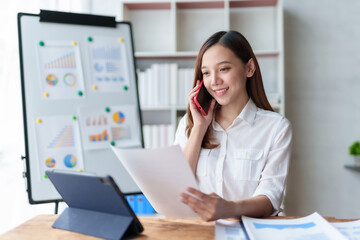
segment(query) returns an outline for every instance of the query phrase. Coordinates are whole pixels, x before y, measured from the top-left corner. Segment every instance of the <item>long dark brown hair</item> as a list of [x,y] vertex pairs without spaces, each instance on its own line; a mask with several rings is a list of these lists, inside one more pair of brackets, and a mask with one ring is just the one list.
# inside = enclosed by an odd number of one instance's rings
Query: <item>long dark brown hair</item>
[[[257,60],[249,43],[243,35],[238,32],[234,31],[221,31],[214,34],[207,39],[204,43],[200,49],[196,60],[194,80],[193,87],[195,87],[197,80],[203,79],[201,68],[203,55],[209,48],[216,44],[219,44],[229,49],[245,64],[252,58],[256,69],[252,77],[247,78],[246,87],[247,93],[249,97],[253,100],[257,107],[267,110],[273,111],[273,110],[266,96],[263,84],[260,69]],[[209,126],[202,142],[202,147],[204,148],[213,149],[219,145],[215,143],[211,143],[212,138],[211,137],[210,126]],[[193,125],[194,125],[192,115],[190,110],[190,106],[188,104],[187,111],[187,125],[185,131],[188,138],[190,136]],[[217,109],[218,105],[214,107]]]

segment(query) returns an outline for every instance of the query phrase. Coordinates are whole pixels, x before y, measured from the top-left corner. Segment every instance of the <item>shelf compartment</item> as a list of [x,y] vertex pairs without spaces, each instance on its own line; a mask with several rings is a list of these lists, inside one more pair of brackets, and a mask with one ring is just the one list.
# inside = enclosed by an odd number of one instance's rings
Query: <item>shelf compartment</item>
[[275,55],[275,57],[271,56],[257,56],[257,58],[261,72],[263,83],[265,90],[266,93],[270,94],[280,92],[279,86],[280,88],[279,79],[279,75],[277,71],[278,67],[278,59]]
[[161,2],[157,3],[128,3],[124,4],[123,12],[124,20],[132,22],[135,50],[135,51],[144,52],[167,52],[175,50],[174,37],[174,32],[173,28],[174,24],[171,16],[172,12],[170,2]]
[[[177,52],[188,51],[198,51],[205,40],[209,37],[214,33],[225,29],[226,22],[225,17],[225,11],[224,7],[217,2],[210,2],[207,1],[203,3],[191,3],[189,2],[185,3],[177,2],[176,5],[176,24],[177,32],[176,30],[177,42]],[[190,8],[190,4],[195,4],[194,6]],[[210,6],[206,9],[205,6]],[[197,5],[196,4],[200,4],[201,7]]]
[[237,31],[244,35],[250,43],[254,51],[261,50],[259,49],[267,51],[270,50],[279,49],[278,42],[277,16],[278,16],[276,7],[259,7],[241,8],[235,7],[230,9],[230,29]]

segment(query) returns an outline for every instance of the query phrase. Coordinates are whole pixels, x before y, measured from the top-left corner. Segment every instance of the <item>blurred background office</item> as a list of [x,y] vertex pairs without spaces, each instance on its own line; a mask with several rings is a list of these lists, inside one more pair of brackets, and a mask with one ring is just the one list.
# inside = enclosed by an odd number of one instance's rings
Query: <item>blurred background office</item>
[[[345,168],[352,160],[347,148],[356,140],[360,140],[360,22],[360,2],[356,0],[343,1],[339,0],[283,0],[284,27],[285,115],[292,122],[294,133],[294,142],[293,155],[289,173],[285,203],[287,215],[303,216],[318,211],[321,215],[342,218],[360,218],[360,210],[358,206],[360,199],[360,172]],[[120,19],[121,4],[119,0],[14,0],[1,3],[0,12],[0,171],[0,234],[39,214],[51,214],[54,210],[54,204],[29,205],[24,180],[22,176],[23,164],[19,157],[24,153],[24,147],[18,46],[17,12],[39,13],[40,9],[111,15]]]

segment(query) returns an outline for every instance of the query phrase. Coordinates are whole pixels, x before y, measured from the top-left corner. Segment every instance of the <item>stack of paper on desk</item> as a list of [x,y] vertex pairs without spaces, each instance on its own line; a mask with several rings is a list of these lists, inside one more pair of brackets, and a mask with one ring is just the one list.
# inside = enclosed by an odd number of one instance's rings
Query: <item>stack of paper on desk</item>
[[189,207],[181,202],[180,194],[186,191],[186,187],[192,187],[198,190],[198,186],[194,175],[180,147],[178,145],[169,147],[156,149],[120,149],[111,147],[125,168],[133,178],[136,183],[147,198],[156,211],[162,215],[170,217],[199,217]]
[[319,240],[317,239],[326,240],[345,240],[349,239],[353,240],[360,239],[360,221],[337,223],[330,223],[323,218],[323,217],[316,212],[308,216],[302,218],[290,219],[263,219],[246,217],[242,217],[242,223],[238,222],[232,222],[223,220],[219,220],[216,222],[215,235],[216,240],[224,239],[241,240],[261,240],[265,239],[290,240],[292,239],[297,240]]

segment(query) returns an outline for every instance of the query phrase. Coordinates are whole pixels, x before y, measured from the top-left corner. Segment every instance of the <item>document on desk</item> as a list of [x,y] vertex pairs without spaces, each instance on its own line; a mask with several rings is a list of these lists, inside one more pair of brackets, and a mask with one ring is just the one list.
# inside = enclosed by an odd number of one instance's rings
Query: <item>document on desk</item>
[[248,236],[245,230],[243,223],[238,221],[231,221],[220,219],[216,221],[215,230],[215,240],[225,240],[223,239],[232,240],[249,240]]
[[252,218],[243,216],[242,218],[245,228],[250,240],[257,240],[270,239],[285,240],[291,239],[302,240],[313,240],[311,239],[318,240],[318,239],[325,240],[346,240],[348,239],[344,236],[334,227],[320,215],[316,212],[308,216],[302,218],[292,219],[266,219]]
[[160,214],[169,217],[199,217],[188,206],[181,202],[181,193],[186,191],[186,187],[192,187],[199,190],[198,185],[194,175],[179,145],[175,145],[169,147],[154,149],[121,149],[113,147],[112,148],[120,161],[139,187],[156,211]]
[[334,227],[338,229],[343,235],[347,237],[347,239],[352,240],[360,240],[360,220],[356,220],[358,221],[341,222],[331,223]]

